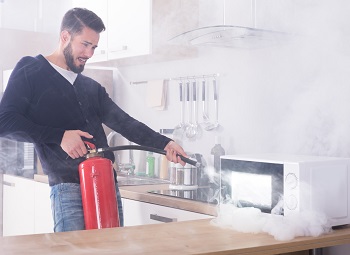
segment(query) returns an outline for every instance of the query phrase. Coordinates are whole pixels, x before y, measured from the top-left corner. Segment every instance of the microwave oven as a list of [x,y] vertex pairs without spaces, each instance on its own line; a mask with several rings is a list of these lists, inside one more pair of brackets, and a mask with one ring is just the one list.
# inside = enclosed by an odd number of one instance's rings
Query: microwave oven
[[291,155],[273,154],[262,154],[258,155],[231,155],[221,156],[220,161],[220,186],[221,194],[220,203],[233,203],[238,207],[253,207],[258,208],[265,213],[288,216],[295,212],[312,211],[323,213],[327,216],[332,226],[346,225],[350,223],[350,190],[349,186],[350,182],[350,158],[325,157],[317,156]]

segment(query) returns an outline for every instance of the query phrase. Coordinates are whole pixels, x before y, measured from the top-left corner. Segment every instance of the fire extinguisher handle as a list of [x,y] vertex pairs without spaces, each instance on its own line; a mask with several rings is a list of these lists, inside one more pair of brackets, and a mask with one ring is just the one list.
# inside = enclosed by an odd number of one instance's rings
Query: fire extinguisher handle
[[86,141],[82,141],[85,143],[89,150],[93,150],[97,148],[96,147],[93,143]]

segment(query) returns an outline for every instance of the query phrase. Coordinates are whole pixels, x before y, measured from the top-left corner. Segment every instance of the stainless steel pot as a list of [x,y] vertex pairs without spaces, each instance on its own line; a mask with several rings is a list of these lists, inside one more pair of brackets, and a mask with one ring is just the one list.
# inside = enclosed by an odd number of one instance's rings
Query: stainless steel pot
[[188,186],[207,185],[208,183],[206,176],[204,172],[205,162],[202,155],[197,153],[189,155],[191,159],[194,159],[201,163],[200,165],[196,167],[191,165],[187,163],[184,167],[181,165],[172,163],[169,169],[169,179],[171,184],[177,186]]
[[188,164],[187,163],[183,169],[184,175],[184,185],[188,185],[190,186],[197,185],[197,169],[196,167],[192,167]]
[[182,164],[176,164],[172,163],[170,168],[169,171],[169,179],[171,184],[174,185],[184,185],[184,168],[180,165]]
[[[189,157],[195,160],[199,163],[196,168],[195,173],[196,171],[196,181],[198,186],[203,187],[208,185],[209,183],[209,178],[206,172],[205,173],[206,162],[202,154],[196,153],[192,154],[189,154]],[[191,167],[193,167],[192,165]]]

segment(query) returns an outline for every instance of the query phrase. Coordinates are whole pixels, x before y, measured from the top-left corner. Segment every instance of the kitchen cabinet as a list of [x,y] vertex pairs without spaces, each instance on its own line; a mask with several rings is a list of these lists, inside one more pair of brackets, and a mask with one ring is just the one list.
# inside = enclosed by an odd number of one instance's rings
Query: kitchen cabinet
[[155,224],[165,222],[173,222],[203,219],[213,218],[213,216],[182,210],[159,205],[142,202],[134,200],[122,198],[124,217],[124,225],[127,226],[145,225],[150,224]]
[[299,0],[297,5],[295,0],[255,0],[251,1],[241,0],[219,1],[221,2],[205,0],[201,2],[200,26],[227,25],[239,26],[278,31],[284,31],[294,23],[296,23],[301,17],[295,15],[300,12],[297,9],[298,6],[302,6],[302,9],[311,3],[303,3]]
[[3,177],[3,236],[23,235],[27,234],[48,233],[53,232],[53,220],[51,215],[50,188],[48,184],[34,181],[34,180],[21,177],[4,174]]
[[72,0],[73,7],[84,7],[93,11],[102,19],[106,27],[106,30],[100,34],[100,39],[99,44],[93,56],[88,63],[106,61],[114,59],[123,58],[142,55],[150,53],[151,37],[151,20],[152,0],[130,0],[126,1],[122,0],[105,0],[97,2],[93,0]]
[[5,174],[3,177],[3,236],[21,235],[30,234],[34,234],[34,214],[35,216],[34,203],[35,202],[34,195],[35,186],[33,180],[15,176],[7,175]]
[[122,0],[108,0],[108,28],[109,32],[107,33],[108,39],[108,59],[113,59],[144,55],[149,54],[151,49],[151,29],[152,17],[151,13],[152,9],[152,0],[130,0],[126,1]]
[[1,27],[3,28],[16,29],[28,31],[35,31],[37,28],[37,23],[39,15],[38,10],[39,12],[38,4],[39,6],[39,0],[33,0],[30,4],[25,0],[19,0],[15,1],[2,1],[0,4],[0,8]]
[[46,33],[53,33],[58,34],[61,20],[65,12],[69,9],[70,5],[70,0],[63,0],[59,1],[53,0],[33,0],[29,1],[25,0],[12,0],[10,1],[0,1],[0,28]]
[[287,32],[299,25],[305,26],[306,17],[308,18],[307,12],[308,8],[313,9],[312,3],[307,1],[285,0],[282,1],[278,0],[256,0],[252,1],[240,0],[233,0],[231,1],[226,1],[225,12],[225,21],[227,25],[232,25],[249,27],[282,32]]
[[197,26],[198,20],[197,12],[198,8],[198,1],[169,0],[165,1],[161,0],[105,0],[97,2],[93,0],[72,0],[73,7],[84,7],[93,11],[100,16],[106,26],[106,30],[100,34],[100,39],[98,47],[95,51],[94,56],[90,59],[88,63],[101,62],[108,62],[108,66],[119,65],[117,66],[125,65],[138,64],[155,61],[174,59],[196,56],[197,51],[193,48],[190,49],[186,46],[173,45],[169,43],[169,39],[189,29]]
[[34,187],[35,185],[34,193],[35,200],[34,203],[34,212],[35,210],[34,219],[34,232],[35,234],[42,233],[52,233],[53,231],[54,222],[53,221],[51,208],[50,191],[51,191],[50,187],[47,183],[43,183],[34,181]]
[[198,49],[190,45],[178,44],[171,40],[174,37],[184,32],[198,27],[198,22],[199,0],[152,0],[150,12],[151,13],[150,42],[151,42],[150,46],[149,53],[145,55],[135,55],[134,57],[124,58],[120,58],[110,62],[109,64],[119,66],[124,66],[145,64],[157,62],[183,59],[197,57]]
[[[305,7],[311,3],[302,3],[302,1],[288,0],[278,1],[280,0],[256,0],[255,15],[256,27],[259,28],[275,31],[286,32],[299,23],[305,26],[305,18],[303,19],[300,15]],[[300,5],[301,9],[297,10]]]

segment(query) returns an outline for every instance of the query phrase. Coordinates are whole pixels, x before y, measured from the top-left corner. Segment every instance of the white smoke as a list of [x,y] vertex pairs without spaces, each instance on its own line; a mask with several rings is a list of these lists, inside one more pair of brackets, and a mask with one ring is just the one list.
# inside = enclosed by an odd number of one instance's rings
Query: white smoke
[[275,215],[263,213],[259,209],[251,207],[239,208],[231,204],[220,204],[218,210],[218,216],[210,222],[217,227],[230,228],[236,231],[246,233],[266,233],[272,235],[277,240],[284,241],[291,240],[299,236],[309,236],[316,237],[329,232],[332,231],[330,222],[326,215],[322,213],[313,211],[307,211],[299,213],[295,213],[287,216]]
[[288,70],[286,74],[283,86],[288,85],[288,89],[284,99],[289,103],[282,105],[284,112],[280,121],[274,128],[276,143],[273,148],[277,151],[294,152],[301,154],[337,156],[350,156],[349,146],[350,138],[348,134],[350,123],[346,117],[350,114],[348,96],[350,92],[349,85],[350,76],[348,71],[349,61],[349,36],[350,28],[347,16],[350,6],[347,1],[338,0],[334,1],[324,0],[306,0],[293,3],[294,7],[298,12],[299,22],[294,22],[294,31],[300,35],[295,37],[295,41],[289,45],[289,52],[285,52],[288,61],[282,64],[287,66]]

